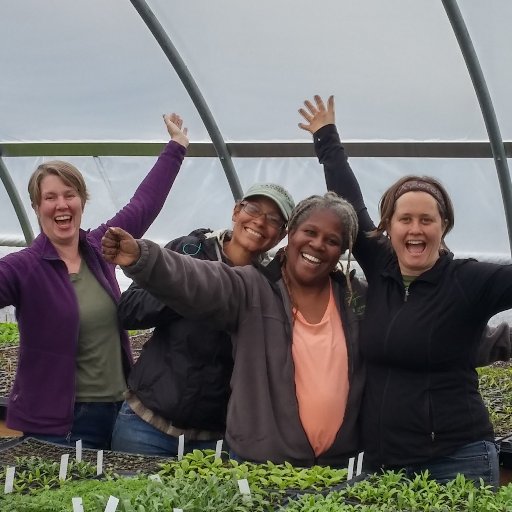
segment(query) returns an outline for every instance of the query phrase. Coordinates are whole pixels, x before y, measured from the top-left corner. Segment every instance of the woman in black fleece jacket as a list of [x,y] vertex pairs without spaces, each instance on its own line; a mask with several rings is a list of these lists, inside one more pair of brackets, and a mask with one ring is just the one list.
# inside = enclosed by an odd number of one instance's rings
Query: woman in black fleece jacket
[[478,390],[478,380],[475,368],[480,355],[482,334],[489,319],[497,313],[512,307],[512,266],[454,259],[444,243],[444,238],[454,224],[453,208],[447,192],[439,182],[429,177],[409,176],[400,179],[383,194],[380,206],[381,221],[376,228],[369,216],[356,178],[349,165],[335,126],[334,101],[332,95],[326,105],[318,95],[313,102],[307,100],[299,112],[306,121],[298,126],[313,134],[317,155],[324,168],[328,189],[337,192],[353,205],[358,215],[359,231],[354,247],[354,255],[365,273],[368,283],[367,303],[360,338],[362,354],[367,366],[367,382],[362,406],[361,421],[366,461],[371,468],[403,468],[409,473],[428,470],[435,479],[444,482],[462,472],[469,478],[497,485],[499,477],[498,457],[488,413]]

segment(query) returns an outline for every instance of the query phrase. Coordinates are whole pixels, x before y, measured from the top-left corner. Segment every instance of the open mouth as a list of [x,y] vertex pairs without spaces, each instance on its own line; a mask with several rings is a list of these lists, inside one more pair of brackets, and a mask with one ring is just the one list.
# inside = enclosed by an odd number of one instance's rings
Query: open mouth
[[260,233],[248,227],[245,228],[246,232],[255,237],[259,238],[263,238],[263,235]]
[[54,219],[57,225],[64,227],[71,223],[71,219],[72,219],[71,215],[61,215],[54,218]]
[[301,253],[301,257],[307,262],[312,265],[316,266],[320,265],[321,261],[320,259],[313,256],[309,254],[305,253]]
[[412,241],[407,241],[405,245],[407,250],[410,254],[418,254],[418,255],[423,253],[426,247],[426,243],[422,241],[414,240],[410,240]]

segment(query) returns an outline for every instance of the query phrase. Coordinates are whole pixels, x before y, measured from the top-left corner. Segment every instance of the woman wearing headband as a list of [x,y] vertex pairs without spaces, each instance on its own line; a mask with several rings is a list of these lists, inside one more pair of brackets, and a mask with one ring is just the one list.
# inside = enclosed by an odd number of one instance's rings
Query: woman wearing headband
[[324,167],[328,189],[337,192],[351,202],[358,214],[359,230],[353,252],[368,280],[367,304],[360,338],[362,354],[367,365],[367,380],[361,415],[365,460],[370,468],[403,469],[409,474],[427,470],[437,481],[446,482],[461,472],[468,478],[498,486],[499,476],[498,457],[488,413],[478,390],[477,363],[481,357],[481,339],[488,320],[497,313],[512,307],[512,266],[454,259],[443,240],[454,224],[454,213],[449,195],[438,181],[430,177],[408,176],[400,179],[385,192],[380,203],[381,220],[376,228],[369,216],[357,181],[349,165],[335,126],[334,101],[330,96],[326,106],[318,95],[313,102],[307,100],[299,112],[306,121],[298,126],[312,133],[318,158]]

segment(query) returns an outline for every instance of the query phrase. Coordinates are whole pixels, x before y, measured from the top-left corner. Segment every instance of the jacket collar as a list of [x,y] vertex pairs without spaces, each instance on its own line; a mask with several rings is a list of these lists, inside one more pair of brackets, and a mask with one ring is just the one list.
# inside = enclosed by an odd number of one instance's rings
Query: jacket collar
[[[425,281],[434,284],[440,281],[444,273],[445,268],[452,262],[454,257],[453,253],[449,252],[450,253],[442,253],[432,268],[419,275],[416,279],[418,281]],[[381,275],[385,277],[390,277],[401,282],[402,282],[402,277],[397,257],[393,252],[392,256],[382,271]]]
[[[41,232],[34,240],[30,247],[34,250],[40,253],[42,258],[48,260],[59,260],[61,259],[54,245],[53,244],[44,232]],[[86,238],[87,236],[87,232],[81,229],[79,231],[79,245],[82,249],[85,245]]]

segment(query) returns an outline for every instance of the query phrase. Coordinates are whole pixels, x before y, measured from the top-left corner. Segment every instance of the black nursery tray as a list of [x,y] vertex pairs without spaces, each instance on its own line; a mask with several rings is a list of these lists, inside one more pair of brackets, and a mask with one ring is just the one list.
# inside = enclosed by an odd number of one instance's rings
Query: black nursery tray
[[[0,465],[14,465],[17,457],[40,457],[45,460],[52,461],[60,461],[61,456],[65,454],[70,454],[70,458],[75,456],[75,449],[74,445],[66,446],[30,438],[14,439],[0,445]],[[125,475],[134,475],[138,473],[153,474],[159,472],[161,462],[167,462],[172,459],[156,456],[147,456],[104,450],[103,455],[103,470]],[[97,451],[90,449],[82,449],[82,460],[96,465],[97,455]]]

